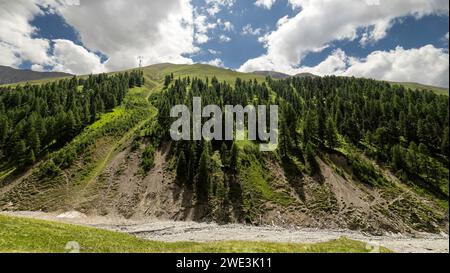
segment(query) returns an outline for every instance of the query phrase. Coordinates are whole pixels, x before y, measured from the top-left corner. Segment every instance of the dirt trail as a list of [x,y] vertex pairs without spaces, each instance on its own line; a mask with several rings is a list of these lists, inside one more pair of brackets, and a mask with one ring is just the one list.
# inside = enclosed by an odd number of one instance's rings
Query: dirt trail
[[219,241],[257,241],[303,243],[314,243],[327,241],[343,237],[366,242],[372,247],[378,245],[386,247],[396,252],[405,253],[449,253],[449,238],[447,234],[438,235],[422,233],[413,237],[397,234],[393,234],[381,236],[373,236],[357,232],[346,230],[291,229],[280,228],[271,226],[261,227],[249,226],[233,224],[229,225],[219,225],[212,223],[162,221],[149,219],[145,220],[126,220],[122,218],[100,217],[87,217],[78,213],[53,214],[38,212],[0,212],[5,215],[16,216],[63,222],[94,227],[128,233],[149,240],[169,242],[186,241],[202,242]]

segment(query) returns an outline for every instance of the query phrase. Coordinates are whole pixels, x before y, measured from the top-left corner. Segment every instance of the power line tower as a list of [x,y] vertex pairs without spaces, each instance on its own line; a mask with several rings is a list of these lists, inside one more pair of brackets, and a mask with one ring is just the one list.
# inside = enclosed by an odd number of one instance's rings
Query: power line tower
[[139,68],[142,68],[142,62],[144,58],[143,56],[138,56],[138,58],[137,58],[139,62]]

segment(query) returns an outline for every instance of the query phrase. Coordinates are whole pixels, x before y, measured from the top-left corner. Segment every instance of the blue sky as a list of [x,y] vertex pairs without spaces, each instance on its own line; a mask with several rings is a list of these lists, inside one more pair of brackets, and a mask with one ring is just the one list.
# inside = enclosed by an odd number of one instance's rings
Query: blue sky
[[[271,10],[263,9],[256,6],[250,1],[241,1],[234,6],[232,14],[229,10],[224,10],[218,15],[222,18],[233,23],[235,30],[230,32],[224,33],[232,39],[230,43],[222,43],[216,39],[209,42],[201,46],[204,49],[211,48],[220,51],[224,62],[225,66],[237,69],[248,59],[258,57],[264,53],[265,49],[262,43],[258,42],[258,36],[250,35],[242,35],[242,28],[250,23],[253,28],[261,28],[267,31],[272,31],[276,29],[276,22],[285,15],[292,16],[297,13],[289,6],[287,0],[276,2]],[[365,57],[371,52],[377,50],[388,50],[400,45],[406,49],[421,47],[431,43],[436,47],[448,47],[448,43],[443,37],[449,32],[448,23],[448,17],[435,15],[430,15],[419,19],[409,16],[401,18],[398,23],[393,26],[386,37],[376,43],[362,47],[357,40],[351,41],[336,41],[327,49],[319,53],[310,53],[301,63],[308,66],[316,65],[325,59],[334,49],[339,48],[343,49],[350,55],[358,57]],[[193,56],[193,59],[198,62],[204,62],[213,57],[211,54],[207,55]],[[212,34],[216,37],[223,32],[219,31]],[[194,2],[203,2],[202,0],[198,0]],[[244,15],[251,14],[251,17]]]
[[[220,56],[223,61],[225,66],[232,68],[237,69],[248,59],[257,57],[265,53],[264,45],[258,41],[258,35],[242,35],[242,31],[243,27],[250,24],[254,30],[259,28],[266,32],[274,30],[279,19],[287,15],[292,16],[297,12],[289,6],[287,1],[278,1],[270,10],[262,8],[256,6],[253,1],[237,1],[231,9],[223,8],[216,16],[222,20],[231,22],[234,27],[234,31],[220,31],[222,30],[213,31],[213,36],[217,39],[213,39],[206,43],[201,45],[201,49],[212,49],[221,52]],[[197,62],[207,62],[209,59],[217,57],[212,54],[202,54],[192,57]],[[221,35],[226,35],[231,38],[231,42],[225,43],[216,38]],[[204,7],[204,0],[194,0],[194,5],[198,7]]]
[[[357,76],[400,81],[415,81],[448,87],[448,0],[364,0],[327,0],[164,0],[149,1],[101,0],[92,1],[80,0],[22,0],[14,1],[0,0],[0,45],[0,64],[35,70],[60,70],[77,74],[117,70],[136,66],[141,55],[145,65],[161,62],[188,63],[207,63],[243,71],[264,70],[276,70],[290,74],[310,72],[322,75],[332,74]],[[434,75],[423,71],[435,71]],[[277,23],[284,17],[283,24]]]

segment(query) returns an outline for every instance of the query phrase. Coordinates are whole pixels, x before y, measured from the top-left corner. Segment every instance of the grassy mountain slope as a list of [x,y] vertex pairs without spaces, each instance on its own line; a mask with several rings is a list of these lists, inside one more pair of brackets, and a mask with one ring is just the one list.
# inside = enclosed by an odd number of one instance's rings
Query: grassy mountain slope
[[10,84],[29,81],[38,81],[43,79],[68,77],[72,76],[71,74],[58,72],[40,72],[28,70],[22,70],[16,69],[9,67],[4,66],[0,66],[0,85],[6,84]]
[[[175,178],[176,159],[170,155],[171,142],[167,141],[160,147],[152,147],[152,132],[157,125],[155,117],[157,111],[148,99],[151,94],[163,92],[162,84],[165,76],[173,73],[174,78],[182,77],[217,78],[233,85],[236,77],[251,80],[265,81],[264,75],[246,74],[205,65],[179,65],[161,64],[143,68],[146,84],[141,88],[134,88],[127,96],[125,104],[104,115],[61,150],[50,155],[50,160],[44,160],[25,173],[16,174],[10,169],[0,171],[0,208],[10,210],[36,210],[53,211],[78,210],[85,213],[103,215],[119,215],[127,218],[153,217],[176,220],[213,220],[225,222],[245,222],[255,224],[270,224],[322,228],[344,228],[364,230],[376,233],[385,231],[402,232],[424,231],[439,232],[445,229],[445,218],[448,211],[448,202],[437,201],[432,195],[404,184],[387,168],[361,155],[358,159],[359,166],[372,171],[364,177],[357,173],[354,160],[350,161],[351,155],[362,153],[341,138],[341,149],[336,151],[325,151],[317,155],[321,175],[309,175],[309,166],[298,156],[292,156],[286,161],[272,154],[261,155],[254,144],[248,141],[239,143],[239,176],[228,175],[222,167],[220,156],[213,156],[214,166],[213,175],[233,180],[243,186],[237,191],[242,191],[240,200],[233,200],[225,211],[216,210],[208,211],[205,206],[193,204],[194,192],[180,187]],[[69,168],[62,170],[52,164],[51,158],[59,156],[59,152],[71,150],[81,143],[86,144],[87,148],[75,155],[76,159]],[[142,162],[148,148],[155,151],[151,155],[152,166],[148,171],[143,170]]]
[[407,88],[414,90],[429,90],[439,95],[442,95],[449,96],[449,90],[448,88],[438,87],[420,84],[418,83],[408,83],[403,82],[399,83],[392,83],[394,84],[398,84]]
[[[252,73],[242,73],[235,71],[221,68],[204,64],[186,65],[180,65],[165,63],[153,65],[143,68],[152,79],[160,79],[169,74],[172,73],[177,77],[183,77],[187,76],[204,78],[216,76],[222,80],[233,82],[236,77],[239,77],[245,80],[254,79],[264,81],[266,76],[271,76],[276,79],[281,79],[289,77],[288,75],[274,71],[256,71]],[[40,84],[50,82],[62,78],[69,77],[73,75],[62,73],[57,73],[49,74],[41,73],[37,79],[27,79],[15,80],[11,82],[0,82],[0,85],[11,86],[28,82],[32,84]],[[416,83],[394,82],[392,84],[397,84],[415,90],[429,90],[441,95],[449,95],[449,88],[437,87]],[[316,75],[309,73],[301,73],[295,76],[298,77],[317,77]]]
[[310,77],[314,78],[315,77],[319,77],[311,73],[307,73],[307,72],[305,73],[300,73],[294,76],[299,77]]
[[[142,68],[145,72],[146,76],[150,79],[161,81],[165,75],[169,75],[173,73],[175,78],[181,78],[186,76],[204,78],[208,77],[211,78],[215,76],[224,81],[233,83],[238,76],[244,80],[257,79],[255,80],[264,81],[266,76],[250,73],[241,73],[233,70],[225,69],[205,64],[183,65],[164,63],[162,64],[157,64]],[[58,80],[53,78],[48,77],[32,81],[28,81],[32,84],[41,84]],[[27,81],[22,81],[11,84],[4,84],[7,86],[15,86],[19,84],[25,84]],[[81,78],[85,78],[87,76],[80,76]],[[108,74],[113,74],[116,72],[112,72]]]
[[275,79],[285,79],[291,77],[290,75],[284,73],[273,71],[256,71],[252,73],[254,74],[266,76],[269,76]]
[[232,83],[233,83],[238,76],[244,80],[251,80],[255,79],[261,81],[265,81],[265,76],[249,73],[241,73],[233,70],[225,69],[217,67],[204,64],[185,65],[163,64],[156,64],[158,65],[153,65],[143,68],[146,74],[155,79],[163,79],[165,75],[173,73],[175,78],[192,77],[205,78],[207,77],[211,79],[214,75],[215,76],[222,81],[226,81]]

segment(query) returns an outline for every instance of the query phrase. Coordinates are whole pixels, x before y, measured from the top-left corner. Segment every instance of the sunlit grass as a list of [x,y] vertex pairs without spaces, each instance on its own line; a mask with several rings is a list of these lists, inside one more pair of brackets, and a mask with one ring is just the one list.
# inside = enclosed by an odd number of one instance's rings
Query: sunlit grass
[[[85,253],[210,253],[326,253],[365,253],[371,250],[365,243],[343,238],[323,243],[309,244],[234,241],[205,243],[185,242],[168,243],[164,242],[148,241],[123,233],[109,231],[60,223],[38,220],[5,216],[0,215],[0,252],[5,253],[63,253],[69,250],[65,248],[69,242],[76,242],[80,247],[80,252]],[[382,248],[381,252],[388,252],[387,249]]]

